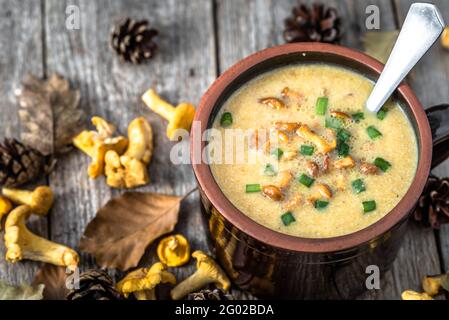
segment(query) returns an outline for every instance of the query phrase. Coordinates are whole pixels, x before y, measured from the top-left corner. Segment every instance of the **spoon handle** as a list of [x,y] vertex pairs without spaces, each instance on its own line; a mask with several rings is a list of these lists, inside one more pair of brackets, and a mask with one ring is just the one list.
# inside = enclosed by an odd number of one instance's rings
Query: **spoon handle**
[[424,3],[416,3],[411,6],[395,45],[382,73],[366,103],[366,106],[369,111],[378,112],[405,77],[415,65],[431,47],[443,32],[445,24],[439,9],[435,5]]

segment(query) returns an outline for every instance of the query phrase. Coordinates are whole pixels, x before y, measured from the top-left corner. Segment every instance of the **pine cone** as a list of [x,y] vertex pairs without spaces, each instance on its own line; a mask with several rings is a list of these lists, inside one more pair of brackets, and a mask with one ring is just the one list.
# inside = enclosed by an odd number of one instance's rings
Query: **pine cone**
[[47,163],[47,158],[38,151],[33,148],[24,145],[20,142],[14,139],[9,139],[5,138],[4,143],[0,145],[0,185],[11,187],[15,187],[32,181],[38,177],[42,172],[47,171],[46,167]]
[[449,178],[440,179],[434,176],[430,176],[423,194],[419,197],[418,205],[414,213],[414,219],[417,221],[422,223],[427,226],[430,226],[435,229],[439,229],[442,224],[449,223]]
[[81,274],[79,280],[79,289],[74,289],[70,291],[66,297],[67,300],[120,300],[120,295],[116,290],[113,281],[106,271],[102,270],[90,270]]
[[194,293],[189,294],[187,300],[234,300],[233,296],[224,293],[223,290],[219,289],[215,289],[213,290],[201,290],[200,292]]
[[340,39],[340,20],[336,9],[320,4],[313,4],[311,8],[303,3],[299,3],[298,6],[293,7],[291,16],[285,20],[285,29],[283,35],[286,42],[316,42],[337,43]]
[[120,57],[122,61],[127,61],[138,65],[143,60],[152,58],[157,48],[157,44],[152,40],[159,32],[155,29],[149,29],[149,22],[146,20],[136,21],[129,18],[124,19],[113,28],[111,35],[111,47]]

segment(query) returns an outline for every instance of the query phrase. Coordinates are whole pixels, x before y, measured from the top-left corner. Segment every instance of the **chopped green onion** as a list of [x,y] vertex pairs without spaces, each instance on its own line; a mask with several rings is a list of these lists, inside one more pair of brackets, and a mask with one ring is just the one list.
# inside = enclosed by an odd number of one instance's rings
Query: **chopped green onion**
[[254,193],[259,192],[261,191],[261,187],[260,184],[247,184],[246,187],[246,193]]
[[391,163],[390,163],[384,159],[379,157],[375,159],[374,163],[378,168],[384,172],[385,172],[391,167]]
[[265,168],[264,169],[264,175],[269,176],[275,176],[277,174],[272,164],[266,164]]
[[233,118],[231,113],[230,112],[226,112],[222,114],[220,121],[221,126],[223,127],[227,127],[233,124]]
[[363,192],[366,191],[366,188],[364,183],[362,179],[357,179],[352,182],[352,189],[355,194],[358,194]]
[[279,160],[283,155],[283,153],[284,153],[282,149],[278,148],[274,150],[270,153],[273,155]]
[[377,118],[380,120],[384,120],[387,114],[388,110],[386,107],[382,107],[378,113],[377,114]]
[[314,179],[304,174],[302,174],[298,179],[300,183],[309,188],[314,183]]
[[317,200],[316,202],[315,200],[314,207],[319,210],[324,209],[328,206],[329,202],[320,200]]
[[348,156],[350,152],[350,147],[346,142],[342,141],[339,139],[337,139],[337,152],[339,156],[344,157]]
[[337,138],[342,141],[345,142],[351,137],[351,133],[347,130],[343,129],[339,129],[337,132]]
[[306,145],[302,145],[300,148],[300,152],[303,156],[304,155],[310,156],[313,155],[314,151],[314,147],[312,146]]
[[296,221],[296,220],[291,212],[285,212],[281,217],[282,223],[283,221],[284,226],[288,226],[292,223]]
[[319,115],[325,115],[327,110],[328,104],[328,98],[326,97],[320,97],[317,99],[316,106],[316,114]]
[[381,136],[382,136],[381,132],[378,130],[373,126],[369,126],[366,130],[367,130],[367,133],[372,140],[373,138],[373,140]]
[[325,119],[325,127],[328,128],[337,130],[341,128],[342,128],[343,124],[342,120],[339,119],[334,117],[330,117]]
[[363,204],[363,208],[365,213],[371,212],[375,210],[376,210],[376,203],[373,199],[372,201],[366,201],[361,204]]
[[361,122],[360,121],[365,119],[364,113],[362,112],[358,112],[360,113],[356,113],[352,114],[352,119],[357,123]]

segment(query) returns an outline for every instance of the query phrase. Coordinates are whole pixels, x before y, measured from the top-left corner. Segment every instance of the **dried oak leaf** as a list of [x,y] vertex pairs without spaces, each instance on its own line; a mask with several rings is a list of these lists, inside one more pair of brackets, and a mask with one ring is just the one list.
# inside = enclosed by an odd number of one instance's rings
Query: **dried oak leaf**
[[23,79],[21,88],[16,93],[19,104],[19,116],[22,127],[22,131],[21,138],[24,143],[33,147],[45,155],[56,154],[60,154],[70,151],[72,138],[78,134],[82,129],[81,120],[83,113],[79,107],[80,98],[80,94],[79,90],[71,90],[68,80],[56,74],[52,74],[47,80],[40,79],[30,73]]
[[182,197],[163,195],[152,193],[129,192],[111,200],[97,212],[96,216],[88,225],[80,241],[79,248],[83,251],[94,255],[99,266],[103,268],[116,268],[124,271],[132,267],[137,266],[146,249],[157,237],[173,231],[178,219],[179,208]]
[[14,287],[9,285],[2,281],[0,281],[0,300],[42,300],[43,296],[44,285],[32,286],[27,285],[23,285],[18,287]]
[[364,47],[365,53],[375,58],[381,62],[386,63],[391,52],[393,48],[399,34],[398,29],[393,31],[387,31],[383,32],[379,31],[373,31],[367,32],[363,35],[362,40]]
[[65,267],[56,266],[51,264],[44,264],[38,272],[37,272],[33,281],[33,285],[39,285],[41,284],[45,286],[43,293],[44,300],[64,300],[69,290],[67,289],[66,282],[67,276]]

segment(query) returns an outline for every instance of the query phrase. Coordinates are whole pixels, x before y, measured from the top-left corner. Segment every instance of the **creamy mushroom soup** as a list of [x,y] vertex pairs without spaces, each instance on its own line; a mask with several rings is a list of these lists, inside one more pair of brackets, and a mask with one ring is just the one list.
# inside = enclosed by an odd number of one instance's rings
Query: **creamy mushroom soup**
[[265,73],[250,81],[233,94],[224,104],[212,125],[223,136],[223,147],[231,138],[224,133],[234,128],[240,136],[244,131],[245,161],[230,161],[238,148],[236,144],[222,153],[223,162],[211,160],[211,170],[218,184],[226,196],[236,207],[253,220],[273,230],[295,236],[310,238],[324,238],[349,234],[367,227],[383,217],[398,204],[409,188],[417,168],[417,144],[414,131],[407,117],[397,103],[388,102],[378,114],[372,114],[364,109],[364,105],[373,87],[373,83],[365,77],[345,69],[329,65],[312,64],[288,66]]

